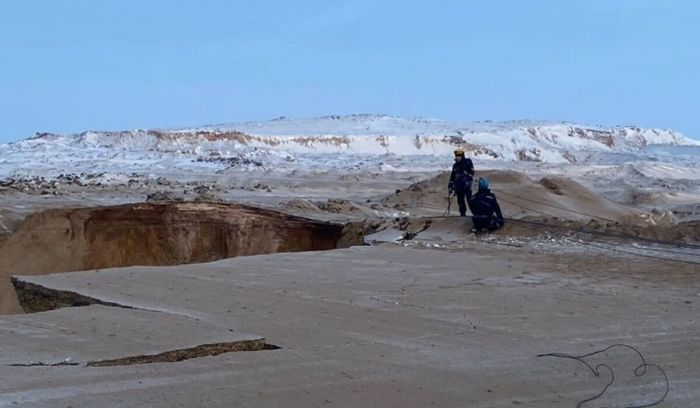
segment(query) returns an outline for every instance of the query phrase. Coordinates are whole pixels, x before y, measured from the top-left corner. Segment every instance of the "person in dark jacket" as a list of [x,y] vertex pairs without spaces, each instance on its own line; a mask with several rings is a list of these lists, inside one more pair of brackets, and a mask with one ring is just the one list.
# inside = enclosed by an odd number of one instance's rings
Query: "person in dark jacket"
[[460,216],[466,216],[467,203],[470,198],[472,193],[471,189],[474,172],[474,167],[470,158],[466,158],[463,149],[459,148],[454,151],[455,158],[448,186],[448,194],[450,195],[455,194],[457,198],[459,208]]
[[496,198],[489,188],[489,181],[483,178],[479,178],[478,185],[478,190],[469,201],[469,206],[472,213],[473,228],[472,232],[489,231],[494,231],[504,227],[504,219],[500,207]]

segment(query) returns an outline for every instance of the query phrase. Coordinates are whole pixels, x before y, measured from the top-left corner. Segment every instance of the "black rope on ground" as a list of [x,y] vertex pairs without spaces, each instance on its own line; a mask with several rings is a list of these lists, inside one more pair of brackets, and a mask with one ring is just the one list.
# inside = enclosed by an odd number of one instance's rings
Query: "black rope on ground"
[[617,223],[617,221],[609,218],[589,214],[574,210],[569,209],[551,204],[546,203],[538,200],[535,200],[520,196],[500,190],[493,190],[502,194],[541,205],[572,213],[573,213],[591,218],[603,220],[609,222]]
[[611,379],[597,395],[587,398],[579,402],[576,406],[578,408],[589,402],[596,400],[605,394],[608,389],[615,381],[615,375],[613,370],[608,364],[599,364],[594,367],[585,360],[585,358],[600,354],[614,348],[626,348],[634,351],[641,360],[641,364],[634,369],[634,374],[637,378],[646,375],[647,367],[655,368],[663,375],[665,382],[665,390],[662,396],[656,401],[639,405],[628,405],[624,408],[643,408],[655,406],[663,402],[669,393],[670,389],[670,384],[669,379],[665,371],[658,365],[651,363],[647,363],[643,355],[639,350],[632,346],[627,344],[620,343],[611,345],[606,348],[582,355],[572,355],[564,353],[548,353],[536,355],[539,357],[549,357],[569,359],[575,360],[586,366],[596,377],[600,376],[600,369],[604,368],[610,371]]
[[[500,193],[524,200],[533,202],[564,211],[584,216],[593,219],[599,219],[618,224],[618,221],[585,213],[556,206],[529,199],[516,195],[501,191],[498,192]],[[674,241],[666,241],[640,237],[627,234],[617,234],[618,237],[623,238],[633,238],[644,241],[665,244],[669,244],[683,246],[691,248],[700,249],[700,245]],[[536,210],[502,198],[503,201],[527,210],[551,217],[551,214]]]
[[700,265],[700,262],[690,260],[669,258],[645,254],[629,251],[623,250],[618,248],[602,246],[591,242],[581,242],[581,244],[601,249],[607,250],[624,254],[637,256],[659,260],[663,260],[668,261],[693,265]]
[[[667,253],[671,253],[681,255],[700,257],[700,252],[689,252],[683,251],[678,248],[678,245],[672,242],[665,242],[662,244],[672,246],[677,248],[663,248],[641,247],[637,248],[640,250],[644,250]],[[585,227],[581,227],[574,232],[595,235],[606,237],[628,239],[638,239],[633,236],[628,236],[585,229]],[[506,218],[507,221],[513,222],[537,226],[549,227],[553,228],[570,230],[564,226],[555,225],[539,222],[525,220]]]
[[451,209],[452,199],[453,195],[450,193],[447,198],[447,209],[443,213],[442,217],[446,217],[450,215]]
[[552,217],[553,216],[549,213],[527,207],[509,200],[501,198],[500,201],[505,202],[523,209],[543,215],[548,217]]
[[[580,244],[624,254],[644,257],[658,260],[675,262],[693,265],[700,265],[700,262],[690,260],[678,259],[645,254],[623,250],[618,248],[602,246],[591,242],[581,241]],[[519,222],[531,225],[546,227],[553,227],[550,225],[545,223],[505,218],[509,221]],[[679,255],[700,256],[700,254],[671,251],[674,254]],[[643,252],[646,248],[638,248]],[[587,233],[587,231],[577,231],[580,232]],[[599,235],[606,235],[602,233]]]
[[[670,245],[694,249],[700,249],[700,245],[675,241],[666,241],[640,237],[628,234],[624,234],[586,230],[581,230],[586,233],[602,235],[612,237],[631,239],[660,244]],[[501,199],[501,201],[505,202],[532,212],[551,217],[552,215],[514,202],[506,199]],[[593,215],[587,214],[572,210],[568,210],[560,208],[560,209],[581,215],[583,215],[593,219],[600,218]],[[523,197],[514,196],[518,199]],[[599,219],[605,219],[604,217]]]
[[[580,244],[625,254],[639,256],[662,261],[667,261],[695,265],[700,265],[700,262],[688,260],[670,258],[658,256],[643,254],[635,252],[627,251],[611,247],[600,246],[589,242],[581,241]],[[508,218],[506,216],[505,220],[509,222],[515,222],[522,223],[539,227],[554,228],[566,229],[566,227],[562,226],[551,225],[546,223],[523,220]],[[681,252],[670,250],[674,254],[679,255],[696,256],[700,256],[700,254],[696,253]],[[638,248],[640,251],[649,250],[663,251],[662,249],[650,248]],[[430,219],[453,218],[448,216],[431,216]],[[594,232],[583,230],[578,230],[574,232],[585,233],[589,233],[594,234]],[[597,235],[606,236],[613,236],[601,232],[597,232]],[[489,243],[503,245],[502,243],[494,242]],[[630,236],[629,239],[637,239],[633,236]],[[668,245],[676,245],[673,243],[665,243]],[[511,247],[516,245],[507,245]]]

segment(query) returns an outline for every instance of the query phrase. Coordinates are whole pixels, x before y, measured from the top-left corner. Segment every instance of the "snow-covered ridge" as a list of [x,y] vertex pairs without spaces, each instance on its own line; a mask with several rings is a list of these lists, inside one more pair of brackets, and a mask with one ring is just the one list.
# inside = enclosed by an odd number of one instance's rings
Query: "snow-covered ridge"
[[116,132],[87,132],[69,135],[42,133],[17,143],[0,145],[0,191],[7,186],[50,183],[80,178],[82,184],[117,185],[143,180],[158,184],[160,178],[188,182],[240,176],[244,174],[274,174],[285,177],[291,174],[325,174],[401,172],[429,172],[448,169],[452,162],[452,150],[462,146],[481,168],[503,168],[518,167],[558,173],[572,171],[583,177],[589,177],[581,172],[590,171],[597,177],[604,173],[615,179],[643,179],[670,178],[696,189],[700,165],[700,143],[673,131],[630,127],[604,128],[571,124],[524,121],[496,123],[455,124],[431,119],[411,119],[372,115],[352,115],[305,119],[281,119],[265,122],[207,126],[189,129],[142,130]]
[[652,144],[696,145],[700,143],[672,130],[648,129],[633,127],[605,128],[572,124],[522,121],[505,122],[453,123],[433,119],[407,118],[379,115],[349,115],[302,119],[281,118],[269,121],[208,126],[188,129],[122,131],[118,132],[97,132],[91,131],[70,135],[42,133],[18,143],[13,147],[23,150],[50,149],[60,146],[95,148],[101,147],[113,149],[184,154],[234,156],[251,149],[268,151],[272,154],[286,156],[308,153],[326,153],[418,155],[447,155],[456,147],[463,147],[472,157],[550,162],[573,162],[579,160],[582,153],[594,151],[623,152],[637,152]]

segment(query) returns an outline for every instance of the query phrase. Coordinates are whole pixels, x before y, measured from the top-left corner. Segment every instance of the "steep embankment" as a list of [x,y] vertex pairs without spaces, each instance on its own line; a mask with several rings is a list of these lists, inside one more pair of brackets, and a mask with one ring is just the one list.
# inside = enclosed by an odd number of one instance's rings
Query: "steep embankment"
[[227,257],[284,252],[331,249],[356,243],[357,237],[348,233],[344,225],[320,222],[257,208],[231,204],[190,203],[142,204],[92,208],[50,210],[29,216],[18,231],[0,241],[0,293],[2,297],[0,312],[20,312],[10,284],[10,275],[31,275],[135,265],[170,265],[211,261]]

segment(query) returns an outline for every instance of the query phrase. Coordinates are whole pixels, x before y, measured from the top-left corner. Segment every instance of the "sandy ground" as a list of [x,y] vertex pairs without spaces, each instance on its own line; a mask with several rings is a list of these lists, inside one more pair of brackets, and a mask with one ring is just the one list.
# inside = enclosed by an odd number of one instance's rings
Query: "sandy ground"
[[[103,368],[76,366],[36,367],[6,366],[13,362],[76,361],[82,364],[98,358],[105,340],[103,329],[89,321],[83,307],[0,318],[2,342],[13,345],[0,351],[0,372],[6,380],[0,387],[0,406],[388,406],[501,406],[566,407],[598,392],[605,383],[574,362],[535,358],[538,353],[553,351],[583,353],[621,342],[632,344],[667,371],[672,385],[664,407],[689,407],[700,397],[700,368],[694,355],[699,333],[695,315],[700,289],[700,228],[695,215],[697,185],[679,181],[635,197],[638,186],[602,182],[610,174],[595,175],[576,168],[554,171],[524,164],[515,170],[478,170],[489,179],[509,220],[505,229],[495,234],[472,236],[468,218],[445,217],[447,175],[437,171],[395,172],[328,171],[257,174],[226,174],[194,183],[175,180],[129,186],[62,186],[59,194],[3,188],[0,215],[5,237],[23,228],[26,215],[46,209],[166,200],[244,202],[325,221],[376,223],[376,231],[365,239],[371,246],[326,252],[244,257],[212,263],[163,268],[129,268],[20,278],[48,290],[73,292],[96,300],[163,314],[162,329],[147,340],[135,325],[125,340],[114,330],[123,357],[218,341],[193,335],[177,346],[161,339],[178,335],[176,315],[237,333],[250,333],[282,349],[204,357],[178,362]],[[622,375],[601,404],[620,405],[653,401],[664,389],[659,375],[642,379]],[[609,354],[623,373],[635,370],[627,355]],[[68,334],[77,345],[55,347],[53,332]],[[57,243],[39,249],[29,240],[20,250],[29,257],[34,251],[55,251]],[[111,306],[96,312],[109,321]],[[85,315],[85,327],[74,325]],[[14,271],[1,271],[6,280]]]
[[[46,289],[78,293],[100,301],[154,311],[164,316],[161,325],[181,317],[218,328],[202,333],[188,332],[183,343],[218,342],[218,332],[253,333],[282,348],[276,350],[226,354],[177,362],[105,367],[84,367],[113,341],[121,349],[132,342],[134,353],[141,353],[168,335],[167,327],[158,332],[133,330],[128,310],[112,308],[126,323],[125,329],[114,328],[105,337],[103,323],[91,321],[89,308],[71,308],[1,320],[2,351],[0,361],[16,363],[59,362],[68,358],[78,366],[16,367],[1,365],[0,406],[93,406],[116,407],[139,406],[311,406],[574,407],[577,402],[600,391],[610,377],[597,378],[577,362],[535,357],[544,352],[585,353],[617,343],[628,343],[638,348],[649,362],[662,366],[671,381],[664,407],[692,407],[700,389],[699,362],[695,357],[698,336],[697,307],[700,284],[695,267],[637,258],[545,254],[478,244],[459,249],[413,249],[391,244],[323,252],[243,257],[206,264],[163,268],[131,268],[20,278]],[[652,402],[662,396],[666,387],[659,371],[638,379],[631,373],[638,363],[630,352],[618,349],[590,362],[610,364],[618,379],[600,403],[609,407]],[[73,343],[54,347],[53,330],[75,339]],[[73,323],[82,316],[87,319],[81,329]],[[174,346],[164,341],[161,351]]]
[[[82,263],[73,258],[84,257],[66,249],[75,247],[73,235],[57,236],[57,228],[74,223],[74,220],[46,220],[43,224],[30,226],[22,224],[27,215],[48,209],[102,206],[127,203],[172,201],[201,202],[243,202],[318,220],[338,222],[372,222],[385,226],[393,224],[395,219],[429,217],[442,216],[447,206],[446,188],[448,172],[392,172],[381,174],[348,172],[338,175],[327,172],[300,173],[290,174],[259,174],[257,179],[230,175],[196,183],[161,179],[154,183],[133,183],[130,187],[64,183],[54,190],[61,194],[44,194],[38,189],[6,189],[0,193],[3,197],[2,219],[7,237],[11,231],[21,230],[21,238],[0,238],[0,254],[5,254],[0,262],[0,293],[2,297],[0,312],[18,312],[8,277],[13,274],[33,274],[77,270],[81,268],[65,266],[85,264],[87,269],[96,262]],[[641,208],[611,201],[573,179],[557,175],[539,176],[532,168],[523,171],[505,170],[482,170],[477,175],[490,179],[506,216],[513,219],[543,221],[571,230],[583,225],[601,232],[616,232],[668,241],[699,240],[697,224],[678,225],[679,217],[668,210],[649,212]],[[152,259],[163,259],[162,264],[179,263],[170,254],[152,254],[142,260],[141,264],[153,264]],[[500,234],[532,236],[532,231],[516,230],[511,224]],[[142,245],[136,238],[122,246],[125,252]],[[130,263],[116,262],[111,266],[140,264],[137,258]],[[37,260],[18,265],[16,258]],[[456,203],[452,199],[452,215],[457,213]],[[113,238],[99,238],[106,242],[117,242]],[[124,235],[122,227],[114,235]],[[47,265],[58,265],[52,272]],[[35,257],[27,258],[27,253],[36,253]]]

